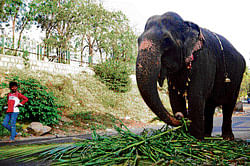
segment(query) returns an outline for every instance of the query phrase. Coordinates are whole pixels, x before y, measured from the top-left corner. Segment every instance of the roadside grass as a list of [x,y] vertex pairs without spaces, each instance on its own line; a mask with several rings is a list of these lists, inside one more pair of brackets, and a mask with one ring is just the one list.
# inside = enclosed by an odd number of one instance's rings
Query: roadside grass
[[117,118],[111,114],[108,113],[102,114],[94,112],[76,112],[78,113],[74,113],[70,115],[69,114],[69,118],[73,120],[73,125],[76,126],[81,127],[85,129],[94,128],[98,130],[106,129],[108,128],[112,128],[113,125],[117,123]]
[[[132,84],[131,90],[125,93],[120,93],[110,90],[94,76],[90,75],[87,73],[83,73],[75,75],[54,75],[50,73],[41,71],[37,72],[30,70],[17,70],[19,69],[7,70],[0,67],[0,78],[1,82],[4,82],[6,76],[18,76],[22,79],[32,78],[40,81],[42,85],[44,85],[58,98],[58,102],[64,105],[62,109],[62,116],[66,117],[72,120],[72,122],[63,122],[62,120],[60,127],[65,131],[70,131],[67,128],[74,126],[80,127],[84,129],[93,126],[96,128],[103,129],[110,128],[115,119],[129,119],[142,122],[147,123],[155,117],[153,113],[144,102],[138,90],[136,83],[134,81]],[[170,110],[169,102],[166,93],[166,87],[159,90],[164,105]],[[0,92],[1,97],[2,96],[10,91],[7,89],[2,89]]]

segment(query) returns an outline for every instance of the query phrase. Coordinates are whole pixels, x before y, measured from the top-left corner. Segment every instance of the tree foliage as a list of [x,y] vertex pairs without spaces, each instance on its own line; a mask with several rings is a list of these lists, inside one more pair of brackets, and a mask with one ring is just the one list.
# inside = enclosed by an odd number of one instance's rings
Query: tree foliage
[[1,23],[4,22],[9,22],[12,18],[13,20],[15,16],[18,17],[19,15],[18,13],[21,7],[22,9],[23,5],[23,1],[21,0],[12,0],[4,1],[4,0],[0,2],[0,19]]
[[[45,1],[39,0],[39,3],[37,3],[37,8],[40,8],[39,12],[36,18],[36,23],[37,27],[42,29],[46,33],[44,41],[45,47],[50,47],[57,48],[57,54],[59,58],[59,60],[61,59],[63,55],[63,51],[61,50],[66,50],[70,48],[70,41],[72,38],[74,34],[74,29],[76,21],[75,21],[77,18],[75,8],[75,1],[69,1],[55,0],[57,1],[47,0]],[[47,54],[49,53],[44,53]]]
[[78,44],[81,50],[81,57],[85,48],[89,49],[88,50],[89,56],[93,56],[95,50],[99,55],[102,63],[104,55],[106,60],[109,57],[117,57],[117,59],[123,57],[123,60],[131,60],[131,56],[133,55],[133,51],[132,51],[135,47],[136,36],[130,26],[128,20],[124,14],[120,11],[116,12],[111,12],[107,10],[100,4],[95,3],[92,1],[79,1],[79,6],[77,10],[79,15],[78,16],[80,21],[76,27],[76,38],[79,44]]
[[130,60],[135,46],[136,37],[133,32],[133,31],[129,26],[128,20],[122,12],[111,12],[105,9],[101,4],[91,0],[76,0],[72,1],[66,0],[58,0],[54,1],[50,0],[43,1],[41,0],[37,0],[36,6],[39,8],[36,18],[36,25],[45,31],[46,36],[44,40],[45,46],[49,47],[58,48],[58,56],[62,58],[61,50],[73,49],[80,50],[81,59],[83,59],[84,54],[88,53],[88,56],[93,56],[98,53],[102,62],[105,55],[105,59],[111,56],[122,57],[126,58]]
[[4,21],[8,23],[5,25],[9,26],[11,22],[12,24],[12,43],[13,43],[11,47],[14,48],[15,36],[16,24],[20,23],[22,15],[21,15],[25,8],[26,4],[21,0],[11,0],[3,2],[1,4],[3,10],[0,12],[4,15],[1,15],[1,24]]
[[246,67],[246,71],[245,71],[241,85],[240,93],[239,96],[242,97],[242,96],[245,97],[249,92],[250,94],[250,71],[249,67]]
[[[16,38],[15,37],[15,33],[18,32],[18,37],[17,44],[15,49],[20,49],[21,42],[23,33],[25,29],[30,29],[35,20],[36,15],[37,17],[37,12],[39,12],[39,9],[36,4],[37,0],[7,0],[9,1],[1,2],[1,12],[0,10],[1,15],[0,19],[0,23],[7,23],[5,24],[7,27],[11,26],[12,32],[12,47],[14,50]],[[16,51],[14,54],[16,55]]]
[[129,25],[129,22],[125,15],[121,12],[109,11],[104,8],[102,4],[93,0],[23,0],[25,1],[17,0],[11,0],[7,1],[2,1],[0,5],[1,18],[1,23],[4,21],[12,25],[13,31],[12,40],[15,41],[15,35],[14,31],[19,32],[17,50],[20,46],[21,38],[24,30],[30,28],[32,24],[35,24],[37,28],[41,28],[45,33],[44,44],[46,48],[44,54],[48,55],[49,48],[56,48],[59,59],[63,59],[64,58],[63,54],[65,50],[74,49],[80,51],[81,60],[87,54],[92,57],[98,54],[100,57],[101,61],[110,57],[114,57],[128,61],[133,59],[134,55],[136,37],[132,29]]

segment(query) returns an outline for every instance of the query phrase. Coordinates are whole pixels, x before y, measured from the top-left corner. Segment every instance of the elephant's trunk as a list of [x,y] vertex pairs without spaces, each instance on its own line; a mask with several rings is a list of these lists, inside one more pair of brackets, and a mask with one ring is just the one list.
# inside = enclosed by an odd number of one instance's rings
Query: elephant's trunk
[[136,74],[137,84],[142,97],[146,103],[155,114],[163,121],[168,124],[173,126],[177,126],[181,124],[182,123],[178,120],[177,120],[172,116],[169,113],[164,107],[160,99],[157,89],[157,81],[161,66],[161,55],[159,50],[154,43],[150,40],[146,39],[140,43],[136,65]]

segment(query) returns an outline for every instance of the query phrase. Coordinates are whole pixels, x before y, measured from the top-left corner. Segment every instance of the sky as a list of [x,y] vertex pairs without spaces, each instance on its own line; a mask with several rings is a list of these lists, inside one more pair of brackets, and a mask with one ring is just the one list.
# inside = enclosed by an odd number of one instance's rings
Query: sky
[[244,56],[248,66],[250,67],[250,0],[208,0],[204,1],[200,0],[101,0],[105,8],[112,11],[116,11],[120,10],[127,16],[130,21],[131,26],[136,29],[136,33],[138,34],[142,33],[146,22],[148,18],[154,15],[160,15],[166,12],[171,11],[178,13],[184,20],[193,22],[199,25],[200,27],[208,29],[221,35],[228,39],[240,53]]

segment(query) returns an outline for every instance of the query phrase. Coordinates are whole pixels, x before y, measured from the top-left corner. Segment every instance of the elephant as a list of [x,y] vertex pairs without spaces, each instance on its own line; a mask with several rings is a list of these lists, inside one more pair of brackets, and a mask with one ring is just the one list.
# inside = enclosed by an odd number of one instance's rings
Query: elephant
[[[181,16],[174,12],[166,12],[165,14],[152,16],[148,19],[143,32],[138,38],[138,53],[136,63],[136,80],[139,91],[143,99],[149,108],[164,122],[172,126],[180,126],[182,123],[179,117],[184,117],[192,120],[187,130],[190,134],[198,139],[203,139],[211,136],[213,127],[213,118],[216,106],[222,106],[223,113],[222,138],[233,141],[234,137],[232,130],[232,113],[239,94],[240,87],[246,66],[244,58],[227,39],[222,36],[207,29],[203,28],[192,22],[183,20]],[[170,104],[173,112],[173,115],[165,108],[161,101],[157,88],[163,85],[165,78],[167,81]]]

